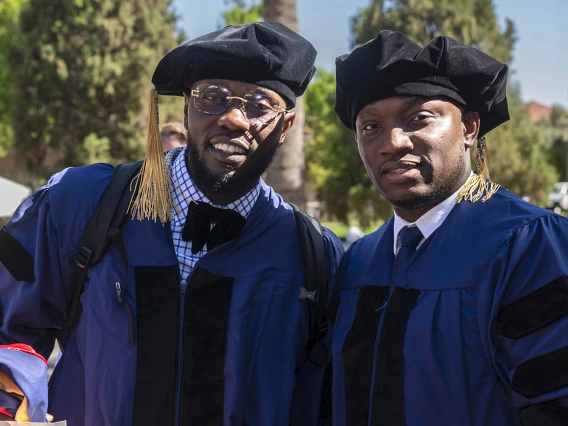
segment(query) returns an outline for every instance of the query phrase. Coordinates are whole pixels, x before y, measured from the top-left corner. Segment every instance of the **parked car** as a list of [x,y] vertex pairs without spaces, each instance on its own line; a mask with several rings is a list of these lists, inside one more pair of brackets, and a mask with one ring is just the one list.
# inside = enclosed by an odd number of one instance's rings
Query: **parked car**
[[559,182],[554,185],[553,192],[549,194],[550,207],[555,213],[559,214],[563,211],[568,211],[568,182]]

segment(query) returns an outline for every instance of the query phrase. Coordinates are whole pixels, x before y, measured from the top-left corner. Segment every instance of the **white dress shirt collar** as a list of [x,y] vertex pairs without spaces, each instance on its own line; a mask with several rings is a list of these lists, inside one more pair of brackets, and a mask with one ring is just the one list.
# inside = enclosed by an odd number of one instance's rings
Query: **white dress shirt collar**
[[420,230],[424,237],[424,238],[418,245],[417,249],[422,245],[425,240],[431,236],[434,232],[444,221],[454,207],[459,193],[465,184],[456,191],[456,192],[421,216],[418,220],[412,223],[407,221],[394,213],[393,236],[394,234],[393,248],[395,256],[396,255],[400,246],[398,235],[401,229],[406,226],[417,226]]

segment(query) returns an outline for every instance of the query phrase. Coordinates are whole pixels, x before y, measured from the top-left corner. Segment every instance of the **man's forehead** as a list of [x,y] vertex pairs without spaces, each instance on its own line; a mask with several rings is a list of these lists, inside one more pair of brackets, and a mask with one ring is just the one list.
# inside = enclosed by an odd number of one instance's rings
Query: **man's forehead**
[[359,114],[367,113],[368,114],[380,113],[386,110],[391,110],[394,106],[399,107],[410,107],[420,105],[426,103],[430,99],[417,96],[394,96],[392,97],[386,98],[374,101],[364,106]]

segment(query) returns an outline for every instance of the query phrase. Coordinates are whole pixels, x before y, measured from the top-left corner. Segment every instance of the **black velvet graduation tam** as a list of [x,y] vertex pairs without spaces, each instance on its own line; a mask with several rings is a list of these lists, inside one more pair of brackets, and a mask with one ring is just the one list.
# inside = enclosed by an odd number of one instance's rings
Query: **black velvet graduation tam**
[[182,96],[184,88],[188,88],[194,82],[202,79],[219,78],[249,82],[275,91],[283,97],[289,107],[293,107],[297,96],[302,95],[315,72],[314,64],[317,53],[312,44],[295,32],[278,22],[256,22],[249,24],[230,26],[187,42],[167,54],[159,63],[153,75],[152,80],[159,94]]
[[150,92],[149,103],[148,136],[145,158],[136,181],[136,190],[130,204],[128,213],[140,220],[159,220],[163,223],[171,220],[173,201],[170,165],[165,163],[159,129],[158,94],[183,96],[184,89],[190,88],[193,82],[204,79],[228,79],[252,83],[273,90],[282,96],[288,108],[295,107],[296,97],[302,95],[315,72],[314,64],[317,53],[311,43],[282,24],[274,22],[258,22],[248,24],[232,26],[210,33],[187,42],[170,52],[159,62],[152,78],[153,87]]
[[480,137],[509,119],[506,95],[507,75],[508,66],[473,47],[464,45],[447,36],[440,36],[434,39],[423,48],[402,33],[384,30],[376,38],[357,48],[350,54],[336,58],[337,77],[336,100],[335,110],[345,125],[354,130],[357,115],[365,105],[389,97],[405,95],[431,97],[444,96],[464,106],[469,110],[478,112],[480,116]]

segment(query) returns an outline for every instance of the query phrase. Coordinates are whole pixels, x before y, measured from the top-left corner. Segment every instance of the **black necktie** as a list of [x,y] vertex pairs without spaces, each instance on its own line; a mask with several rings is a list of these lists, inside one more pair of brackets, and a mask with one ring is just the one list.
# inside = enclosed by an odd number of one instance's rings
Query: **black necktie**
[[[208,251],[219,245],[229,241],[238,236],[244,227],[245,221],[244,217],[235,211],[230,209],[222,209],[214,207],[207,203],[191,201],[189,204],[188,215],[182,233],[183,240],[192,242],[192,253],[197,254],[204,246],[207,242]],[[211,222],[216,223],[211,230]]]
[[395,258],[393,267],[392,278],[394,278],[403,271],[410,259],[414,254],[418,245],[423,238],[423,235],[417,226],[413,226],[411,227],[405,227],[400,230],[398,235],[401,243],[400,248]]

